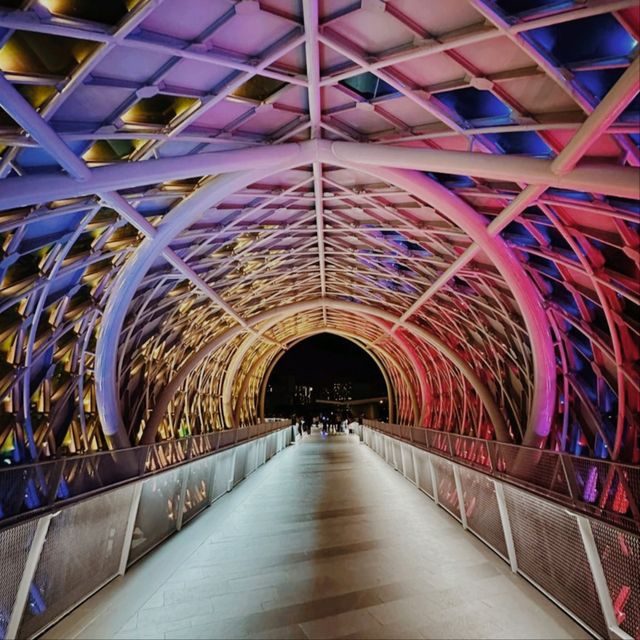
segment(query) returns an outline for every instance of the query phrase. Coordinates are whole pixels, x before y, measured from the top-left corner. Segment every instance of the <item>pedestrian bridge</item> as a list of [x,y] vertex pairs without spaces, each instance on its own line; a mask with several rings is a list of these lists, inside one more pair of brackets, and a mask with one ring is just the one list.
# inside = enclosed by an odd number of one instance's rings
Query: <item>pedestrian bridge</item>
[[[640,639],[640,372],[640,61],[638,0],[2,0],[0,9],[0,639],[48,634],[165,634],[192,633],[313,635],[581,635]],[[288,348],[322,332],[348,339],[372,356],[384,379],[389,424],[369,423],[356,441],[314,439],[291,445],[291,426],[265,411],[269,377]]]
[[[295,441],[292,427],[282,423],[265,424],[248,433],[227,431],[227,440],[180,442],[117,452],[117,465],[98,460],[66,461],[55,476],[67,492],[34,513],[23,502],[0,535],[3,566],[10,567],[3,589],[8,637],[85,638],[246,638],[261,637],[324,638],[631,637],[640,612],[637,587],[640,544],[636,522],[610,509],[601,509],[571,489],[592,475],[576,466],[579,458],[444,434],[425,439],[425,430],[368,422],[357,435],[326,435],[316,429]],[[25,491],[53,473],[41,467],[12,478]],[[637,481],[632,469],[616,467],[611,471]]]
[[482,637],[581,638],[589,635],[545,597],[511,571],[509,565],[472,536],[465,533],[458,523],[352,436],[323,437],[317,431],[288,448],[186,528],[54,628],[44,637],[189,638],[339,638],[445,638]]

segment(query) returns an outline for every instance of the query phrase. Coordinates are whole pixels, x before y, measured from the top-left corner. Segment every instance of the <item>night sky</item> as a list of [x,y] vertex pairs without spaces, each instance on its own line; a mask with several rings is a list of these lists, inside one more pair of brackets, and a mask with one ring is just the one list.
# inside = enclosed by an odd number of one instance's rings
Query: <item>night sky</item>
[[297,384],[321,387],[332,382],[349,380],[355,383],[366,382],[371,384],[372,395],[386,395],[386,387],[378,366],[365,351],[350,341],[332,334],[324,333],[306,339],[289,349],[282,357],[276,366],[270,378],[271,383],[277,384],[278,379],[294,375]]

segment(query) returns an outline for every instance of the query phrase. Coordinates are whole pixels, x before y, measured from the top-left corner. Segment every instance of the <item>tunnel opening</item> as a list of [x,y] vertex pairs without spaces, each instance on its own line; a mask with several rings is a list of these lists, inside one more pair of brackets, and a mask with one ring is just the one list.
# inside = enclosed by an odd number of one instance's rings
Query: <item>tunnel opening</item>
[[380,366],[370,354],[353,340],[330,333],[322,333],[304,339],[287,350],[275,364],[266,382],[265,412],[268,417],[288,417],[295,416],[312,419],[324,416],[337,421],[363,418],[387,420],[389,415],[389,390]]

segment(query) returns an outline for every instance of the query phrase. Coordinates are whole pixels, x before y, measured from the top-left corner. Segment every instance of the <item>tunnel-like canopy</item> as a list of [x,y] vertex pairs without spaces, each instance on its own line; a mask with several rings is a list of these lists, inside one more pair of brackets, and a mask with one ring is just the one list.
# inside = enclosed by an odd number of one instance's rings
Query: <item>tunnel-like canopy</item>
[[639,8],[636,0],[558,2],[551,0],[158,0],[14,0],[0,3],[0,196],[0,448],[21,462],[59,453],[130,445],[263,421],[266,379],[285,348],[323,330],[355,340],[381,365],[395,422],[589,455],[639,462],[640,194]]

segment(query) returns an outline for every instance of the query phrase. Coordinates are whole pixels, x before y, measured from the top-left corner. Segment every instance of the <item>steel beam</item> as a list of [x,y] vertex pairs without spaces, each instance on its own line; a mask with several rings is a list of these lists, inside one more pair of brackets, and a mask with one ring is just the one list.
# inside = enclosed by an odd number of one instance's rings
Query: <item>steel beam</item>
[[495,156],[484,153],[435,150],[350,142],[307,141],[199,154],[191,156],[145,160],[132,163],[120,163],[91,169],[91,175],[81,182],[62,174],[41,175],[7,178],[0,183],[0,202],[3,209],[26,206],[54,200],[65,199],[181,179],[268,167],[273,165],[285,156],[297,153],[312,160],[318,145],[323,145],[322,154],[326,161],[338,164],[351,163],[439,172],[497,180],[516,182],[637,199],[640,199],[640,185],[637,168],[607,164],[592,164],[580,165],[563,175],[557,175],[552,169],[552,161],[525,157]]
[[[565,148],[551,164],[552,172],[559,175],[565,174],[573,169],[579,160],[589,148],[607,129],[637,94],[640,87],[640,59],[636,58],[580,128]],[[414,314],[430,299],[449,282],[451,278],[477,256],[482,248],[475,242],[452,263],[402,315],[401,319],[406,320]],[[527,186],[488,226],[487,230],[491,236],[496,237],[509,223],[515,219],[545,191],[548,185]],[[616,458],[620,449],[622,428],[618,426],[613,454]],[[624,412],[624,402],[620,407],[619,418]],[[640,185],[640,176],[637,177]]]
[[69,174],[74,180],[82,182],[91,178],[91,171],[85,164],[64,142],[58,135],[41,117],[31,105],[0,72],[0,105],[39,145],[50,153],[53,157]]
[[[535,292],[531,284],[527,278],[526,282],[520,278],[520,282],[517,282],[517,278],[513,276],[518,274],[513,274],[512,277],[504,276],[510,284],[517,286],[514,292],[519,302],[525,316],[531,336],[534,355],[534,360],[537,356],[538,363],[544,362],[549,359],[546,353],[542,353],[536,356],[541,351],[536,347],[549,347],[545,344],[544,325],[540,322],[540,318],[532,318],[541,314],[535,312]],[[537,389],[532,410],[532,423],[533,427],[528,429],[528,432],[535,431],[537,438],[545,437],[548,432],[551,418],[551,414],[547,415],[542,411],[543,404],[549,404],[549,399],[553,400],[555,388],[550,392],[549,387],[549,376],[547,376],[546,388],[543,393],[540,384],[536,384],[535,388]],[[424,192],[428,191],[431,198],[435,197],[439,205],[435,207],[442,212],[444,207],[444,211],[454,212],[460,222],[460,217],[458,213],[462,212],[462,219],[473,222],[475,212],[468,207],[466,211],[461,211],[461,201],[456,202],[458,199],[449,192],[440,188],[440,194],[433,181],[429,181],[433,183],[428,190],[423,189]],[[159,248],[160,252],[168,249],[168,245],[171,239],[181,230],[185,228],[184,221],[190,219],[189,216],[184,216],[183,220],[173,224],[169,220],[165,219],[152,239],[148,252],[148,256],[155,258]],[[323,253],[324,245],[324,239],[322,231],[323,225],[323,219],[321,215],[318,225],[318,242],[319,246],[322,289],[323,298],[326,291],[326,281],[324,277],[324,257]],[[319,171],[319,162],[314,162],[314,184],[316,196],[316,206],[319,201],[322,205],[321,191],[322,187]],[[497,245],[501,243],[489,243],[480,241],[479,244],[492,258],[500,257],[505,251],[500,251],[501,247],[493,245]],[[393,158],[397,157],[397,152],[390,148],[376,147],[384,152],[385,157],[391,157],[390,163],[393,164]],[[117,429],[120,433],[119,438],[120,442],[126,442],[124,427],[120,424]],[[336,153],[336,145],[344,145],[337,149],[344,148],[345,143],[332,143],[329,148],[334,156]],[[316,148],[320,155],[326,154],[328,150],[327,145],[323,145]],[[67,149],[63,142],[54,134],[57,141],[54,147]],[[98,363],[102,363],[102,358],[103,350],[99,348],[97,351],[97,365],[99,369]],[[522,296],[518,296],[518,289],[525,292],[528,288],[529,300]],[[126,307],[120,305],[119,312],[122,317],[120,324],[121,325],[126,311]],[[31,116],[38,118],[37,114],[29,107],[30,110],[25,109],[25,113]],[[541,375],[547,371],[541,371],[540,367],[536,367],[538,378],[537,383],[541,380]],[[481,230],[476,224],[474,232],[482,234],[485,230],[483,224]],[[147,259],[147,268],[138,273],[143,274],[152,265],[152,260]],[[50,130],[47,124],[40,120],[40,129]],[[192,199],[199,203],[196,193],[185,201],[187,204]],[[495,263],[504,274],[510,274],[509,269],[500,269],[499,263]],[[226,304],[213,291],[218,303]],[[110,430],[114,429],[114,425],[107,425],[105,429]],[[407,149],[401,149],[406,154],[415,150]],[[463,228],[469,232],[470,228],[468,224],[466,226],[462,223]],[[135,290],[131,288],[131,284],[128,285],[132,297]],[[227,309],[223,307],[229,312],[235,313],[230,307]],[[236,154],[241,152],[234,151],[226,153]],[[317,108],[316,108],[316,116],[320,116]],[[143,163],[135,163],[134,166],[139,166]],[[528,306],[531,313],[525,312]],[[513,267],[513,260],[511,260],[511,265],[506,266]],[[180,209],[183,205],[179,205],[176,209]],[[316,213],[318,217],[320,213],[317,209]],[[407,189],[410,193],[413,187]],[[160,240],[162,235],[166,240]],[[550,337],[545,341],[550,343]],[[206,187],[200,190],[201,191],[206,191]],[[111,388],[114,384],[108,383]],[[477,234],[472,233],[472,238]],[[115,398],[111,399],[112,405]],[[447,194],[447,198],[441,197]],[[239,318],[237,314],[233,317]],[[173,220],[177,220],[174,215]],[[101,336],[105,333],[101,331]],[[530,432],[528,437],[532,437]],[[142,252],[139,249],[138,254]],[[192,276],[196,274],[191,273]],[[531,333],[533,329],[535,332]]]
[[503,181],[507,181],[623,197],[636,199],[640,198],[640,183],[638,169],[611,164],[587,164],[579,166],[563,175],[557,175],[552,168],[552,161],[521,156],[516,157],[472,152],[449,151],[348,142],[332,142],[331,151],[338,161],[386,167],[431,171]]
[[236,191],[271,174],[309,161],[309,154],[301,154],[299,145],[288,145],[288,153],[279,154],[279,161],[273,159],[268,168],[258,168],[251,171],[232,173],[213,180],[199,189],[171,210],[156,229],[156,235],[142,242],[132,257],[118,275],[111,289],[112,293],[106,305],[96,347],[96,399],[102,426],[106,435],[113,440],[114,446],[128,446],[128,437],[120,414],[116,361],[116,354],[121,330],[128,309],[138,287],[150,267],[169,245],[175,236],[198,220],[207,209]]
[[[169,181],[261,168],[267,168],[274,165],[278,160],[301,152],[301,145],[294,143],[268,147],[259,147],[170,158],[154,159],[129,163],[125,162],[90,169],[91,174],[89,178],[81,182],[60,174],[7,178],[0,183],[0,202],[3,209],[23,206],[55,200],[90,195]],[[33,189],[31,194],[24,193],[20,196],[20,190]],[[0,93],[0,105],[4,97]]]
[[[174,251],[167,246],[162,252],[167,261],[173,266],[199,290],[236,321],[246,329],[263,340],[282,348],[280,343],[264,336],[261,332],[255,330],[248,325],[243,317],[230,305]],[[148,238],[153,239],[156,235],[156,228],[123,197],[116,192],[104,194],[100,194],[100,199],[113,209]]]
[[[324,223],[323,188],[322,177],[322,164],[314,161],[313,165],[314,187],[316,222],[316,226],[318,253],[318,258],[321,288],[321,293],[324,298],[326,295],[326,271],[325,248]],[[326,326],[327,321],[326,314],[326,309],[323,308],[323,319]]]
[[[569,21],[578,20],[582,18],[617,11],[636,6],[636,0],[615,0],[610,2],[595,2],[585,6],[578,6],[572,10],[558,13],[511,24],[505,23],[504,28],[496,28],[487,23],[490,21],[476,23],[475,28],[469,28],[459,31],[442,34],[437,38],[430,39],[408,49],[391,53],[371,62],[370,67],[373,73],[380,69],[418,59],[425,59],[452,50],[467,47],[501,37],[506,35],[514,37],[519,33]],[[320,86],[332,85],[362,73],[361,67],[355,65],[346,70],[324,78]]]
[[[0,105],[11,115],[68,171],[76,178],[86,181],[91,174],[85,163],[72,152],[52,128],[6,79],[0,72]],[[167,242],[162,251],[164,256],[199,289],[246,329],[254,332],[239,314],[216,293],[200,276],[169,248]],[[123,217],[146,235],[152,242],[156,241],[159,230],[148,222],[127,200],[114,191],[100,194],[100,198],[120,213]],[[45,295],[40,296],[40,306],[44,303]],[[125,444],[124,434],[120,434],[119,439]],[[77,228],[76,237],[81,232],[83,228]]]
[[539,294],[520,262],[502,239],[489,234],[483,218],[463,200],[435,181],[420,173],[346,163],[341,164],[369,173],[418,197],[463,229],[492,261],[509,287],[521,311],[530,339],[534,368],[534,396],[531,403],[529,419],[524,438],[525,444],[537,446],[546,439],[551,427],[551,423],[555,410],[555,389],[556,364],[549,323]]

